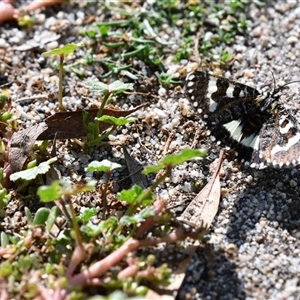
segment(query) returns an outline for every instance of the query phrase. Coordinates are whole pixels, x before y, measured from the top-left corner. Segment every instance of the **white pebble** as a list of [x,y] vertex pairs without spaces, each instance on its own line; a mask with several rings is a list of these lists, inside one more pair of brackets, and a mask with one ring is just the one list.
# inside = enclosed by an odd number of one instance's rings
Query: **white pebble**
[[9,45],[3,38],[0,38],[0,48],[7,48]]
[[85,17],[85,15],[83,11],[80,10],[76,12],[76,17],[81,20],[83,20]]
[[51,17],[47,19],[46,20],[44,24],[44,26],[47,30],[48,29],[55,24],[57,20],[55,19],[57,18]]
[[45,46],[45,47],[47,51],[54,50],[52,49],[58,48],[59,45],[57,41],[53,41],[49,43]]
[[287,43],[290,44],[295,44],[298,40],[298,38],[294,36],[291,36],[287,39]]
[[65,13],[63,11],[59,11],[57,14],[57,18],[60,19],[65,19],[66,17],[65,18]]

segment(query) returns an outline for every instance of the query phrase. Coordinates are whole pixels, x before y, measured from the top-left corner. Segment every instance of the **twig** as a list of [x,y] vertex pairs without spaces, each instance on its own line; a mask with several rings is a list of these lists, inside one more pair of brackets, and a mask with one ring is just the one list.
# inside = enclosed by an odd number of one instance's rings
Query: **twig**
[[25,97],[15,100],[15,102],[27,102],[35,100],[35,99],[40,100],[47,100],[49,98],[48,95],[34,95],[36,96]]

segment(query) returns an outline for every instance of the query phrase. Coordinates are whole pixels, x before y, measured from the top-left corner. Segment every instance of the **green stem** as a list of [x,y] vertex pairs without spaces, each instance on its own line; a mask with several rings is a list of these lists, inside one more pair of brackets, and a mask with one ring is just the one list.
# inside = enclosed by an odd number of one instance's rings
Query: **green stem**
[[105,219],[105,217],[107,206],[107,192],[109,180],[111,175],[111,171],[110,170],[106,172],[106,178],[103,192],[102,197],[103,214],[103,219]]
[[[109,90],[108,92],[107,90],[104,96],[100,106],[98,110],[97,115],[96,117],[99,118],[102,116],[104,108],[109,98],[110,94]],[[95,120],[94,134],[94,138],[97,139],[99,136],[99,125],[100,121]]]
[[76,216],[74,208],[71,200],[71,196],[67,195],[65,195],[66,199],[66,201],[68,204],[70,208],[71,218],[72,225],[75,235],[76,242],[80,245],[82,240],[80,231],[77,220],[76,221]]
[[59,71],[59,103],[59,110],[62,111],[64,110],[63,103],[63,99],[62,101],[63,95],[63,76],[64,70],[63,66],[64,58],[64,54],[60,54],[60,58]]
[[[113,125],[112,129],[107,132],[99,137],[87,143],[88,147],[93,147],[97,145],[103,140],[105,139],[116,130],[117,126],[115,125]],[[99,121],[98,123],[98,128],[99,126]]]

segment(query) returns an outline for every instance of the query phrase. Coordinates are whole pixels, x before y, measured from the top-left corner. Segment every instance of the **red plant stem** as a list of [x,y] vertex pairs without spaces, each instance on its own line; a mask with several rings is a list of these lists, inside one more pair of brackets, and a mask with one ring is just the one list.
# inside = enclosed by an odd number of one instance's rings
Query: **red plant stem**
[[100,261],[96,263],[86,270],[76,275],[70,279],[69,284],[74,285],[85,285],[87,281],[93,278],[101,276],[105,272],[115,265],[125,257],[129,253],[138,249],[140,242],[132,238],[127,241],[118,249]]
[[9,300],[8,293],[6,288],[1,288],[0,299],[1,300]]
[[76,275],[69,280],[69,284],[74,285],[80,285],[82,286],[87,285],[90,280],[96,277],[100,277],[105,272],[115,265],[128,255],[131,252],[135,251],[141,247],[145,247],[154,246],[160,243],[173,243],[185,239],[188,235],[180,229],[177,229],[176,231],[164,237],[160,238],[148,238],[144,240],[139,241],[132,238],[125,242],[120,248],[116,250],[105,258],[100,261],[96,263],[86,270]]
[[[149,230],[155,224],[155,220],[154,217],[149,217],[141,224],[137,231],[136,236],[137,237],[139,237]],[[155,214],[155,215],[159,215],[163,210],[165,207],[165,202],[162,200],[158,199],[153,203]]]
[[72,254],[72,256],[66,272],[66,278],[69,279],[71,278],[74,271],[79,264],[85,259],[86,255],[86,253],[83,248],[81,244],[77,244]]
[[118,279],[123,279],[129,277],[133,277],[138,273],[139,269],[140,268],[136,265],[131,265],[127,267],[124,270],[120,271],[118,275]]

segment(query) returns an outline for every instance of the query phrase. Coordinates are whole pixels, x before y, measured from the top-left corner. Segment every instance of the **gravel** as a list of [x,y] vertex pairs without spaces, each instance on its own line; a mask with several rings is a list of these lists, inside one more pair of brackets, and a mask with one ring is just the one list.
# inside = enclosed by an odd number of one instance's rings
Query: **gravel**
[[[176,299],[300,299],[300,250],[299,169],[261,170],[240,170],[229,157],[223,162],[222,195],[219,211],[209,231],[210,239],[207,244],[199,246],[188,268],[185,280]],[[47,16],[42,10],[37,16],[41,23],[28,32],[6,24],[0,31],[0,48],[5,50],[5,57],[0,63],[0,70],[11,83],[8,88],[19,125],[27,127],[40,122],[52,112],[57,103],[57,74],[39,54],[69,42],[84,42],[93,47],[91,40],[77,34],[87,15],[94,15],[93,5],[87,5],[81,12],[76,4],[64,4],[59,11],[49,7]],[[245,36],[237,36],[231,49],[236,59],[231,69],[225,72],[224,76],[255,87],[261,91],[274,89],[273,74],[278,85],[300,79],[300,8],[297,1],[281,1],[277,0],[263,8],[251,4],[248,11],[254,25]],[[112,143],[125,142],[132,156],[143,165],[151,164],[165,156],[165,148],[168,136],[172,137],[167,153],[172,153],[191,146],[201,123],[198,115],[180,89],[168,90],[160,86],[155,92],[155,98],[150,101],[150,106],[138,113],[139,123],[126,126],[108,138]],[[206,182],[214,170],[212,162],[218,155],[218,148],[208,139],[202,138],[196,141],[197,147],[207,147],[211,151],[206,159],[183,164],[174,170],[173,175],[157,191],[157,195],[169,201],[169,206],[185,206],[196,194],[195,182],[200,181]],[[84,168],[91,160],[108,158],[125,166],[121,147],[115,146],[110,149],[95,149],[93,153],[87,154],[71,147],[68,141],[59,141],[57,147],[61,161],[60,171],[67,178],[74,182],[92,178],[92,174],[85,174]],[[66,78],[64,102],[69,110],[90,106],[98,98],[83,90],[84,86],[75,74],[69,73]],[[288,85],[288,92],[283,92],[282,101],[296,107],[300,105],[299,82]],[[194,64],[183,60],[179,66],[170,61],[168,72],[176,73],[179,67],[184,67],[188,70],[194,68]],[[122,108],[127,109],[136,105],[140,98],[131,96],[117,104]],[[166,27],[160,38],[169,41],[169,34],[179,46],[180,32],[173,33]],[[12,214],[19,214],[17,205],[13,201],[9,206],[10,211],[2,223],[9,223]],[[97,68],[89,66],[83,68],[90,79],[97,80]],[[47,100],[17,101],[24,97],[37,97],[46,94]],[[115,176],[116,182],[127,172],[124,166]],[[90,98],[89,102],[82,97],[83,93]],[[98,200],[93,200],[92,205],[99,206]],[[205,39],[212,38],[208,32]]]

